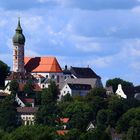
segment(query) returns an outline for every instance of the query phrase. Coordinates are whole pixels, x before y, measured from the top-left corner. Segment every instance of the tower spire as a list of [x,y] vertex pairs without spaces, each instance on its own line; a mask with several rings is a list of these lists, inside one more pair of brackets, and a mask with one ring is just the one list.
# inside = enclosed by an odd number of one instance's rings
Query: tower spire
[[20,22],[20,17],[18,17],[18,27],[21,27]]
[[20,22],[20,18],[18,18],[18,22],[17,27],[15,31],[16,31],[14,36],[13,37],[13,71],[16,72],[24,72],[24,50],[25,38],[23,32],[22,34],[22,30]]
[[17,33],[21,33],[22,35],[22,30],[20,22],[20,17],[18,17],[18,24],[16,30]]
[[20,17],[18,17],[18,22],[17,27],[15,31],[16,31],[14,36],[13,39],[13,43],[15,43],[24,44],[25,42],[25,38],[22,32],[22,30],[20,22]]

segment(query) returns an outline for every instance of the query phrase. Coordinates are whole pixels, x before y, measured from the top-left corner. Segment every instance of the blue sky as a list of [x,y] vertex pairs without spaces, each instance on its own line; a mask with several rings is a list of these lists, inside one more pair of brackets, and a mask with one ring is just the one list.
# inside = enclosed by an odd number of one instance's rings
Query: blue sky
[[26,56],[56,56],[62,68],[63,68],[66,63],[69,66],[74,66],[85,67],[90,66],[95,72],[101,76],[104,83],[108,79],[116,77],[119,77],[132,82],[136,85],[140,85],[140,0],[25,0],[21,1],[17,0],[0,0],[0,59],[5,62],[10,66],[12,66],[12,41],[11,39],[14,34],[17,24],[17,20],[20,15],[21,19],[21,22],[24,34],[26,38],[25,53]]

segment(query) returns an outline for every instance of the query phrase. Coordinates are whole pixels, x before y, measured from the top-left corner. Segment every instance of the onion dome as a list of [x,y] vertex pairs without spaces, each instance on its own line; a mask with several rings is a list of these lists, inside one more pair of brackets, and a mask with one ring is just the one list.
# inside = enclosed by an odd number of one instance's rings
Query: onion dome
[[25,43],[25,37],[22,32],[22,29],[20,23],[20,17],[18,20],[18,25],[15,31],[16,31],[15,35],[13,37],[13,44],[16,44],[14,43],[24,45]]

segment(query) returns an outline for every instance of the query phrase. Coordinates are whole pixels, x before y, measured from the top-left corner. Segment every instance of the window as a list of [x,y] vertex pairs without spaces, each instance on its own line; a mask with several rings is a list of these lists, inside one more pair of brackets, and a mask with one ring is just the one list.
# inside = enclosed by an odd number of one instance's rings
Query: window
[[57,83],[59,83],[59,75],[57,75]]
[[55,77],[53,74],[51,78],[54,79]]

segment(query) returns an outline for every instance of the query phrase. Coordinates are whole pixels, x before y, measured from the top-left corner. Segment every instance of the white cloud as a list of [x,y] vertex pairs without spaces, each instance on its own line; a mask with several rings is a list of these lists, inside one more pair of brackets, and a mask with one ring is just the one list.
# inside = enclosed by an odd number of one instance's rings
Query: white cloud
[[112,63],[113,58],[112,60],[113,57],[112,56],[108,56],[106,57],[102,57],[92,58],[94,59],[90,58],[87,62],[87,64],[92,67],[93,67],[101,68],[110,67]]
[[34,57],[41,56],[39,53],[32,50],[25,49],[25,56],[29,56]]
[[102,50],[100,44],[95,42],[96,43],[92,42],[87,43],[89,42],[82,42],[84,43],[81,42],[80,44],[76,44],[76,48],[80,50],[78,51],[89,52],[98,52]]
[[134,62],[131,64],[130,65],[134,70],[139,71],[140,71],[140,62]]

